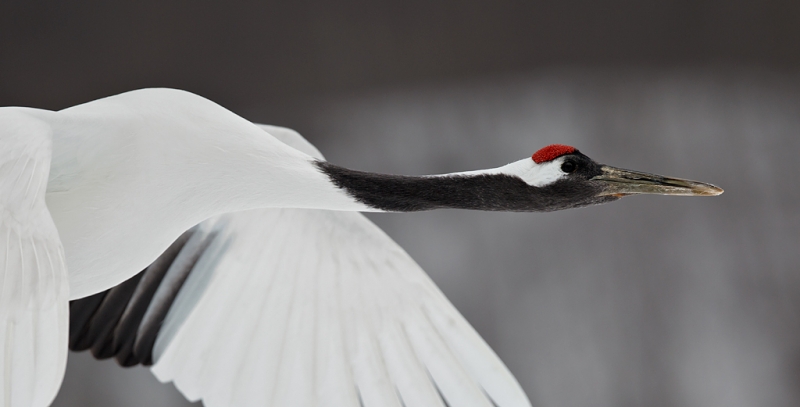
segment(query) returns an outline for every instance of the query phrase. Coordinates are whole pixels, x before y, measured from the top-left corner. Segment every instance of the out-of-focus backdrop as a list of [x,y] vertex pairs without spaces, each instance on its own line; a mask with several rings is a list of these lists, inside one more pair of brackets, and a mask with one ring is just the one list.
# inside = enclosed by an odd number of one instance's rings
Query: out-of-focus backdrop
[[[800,162],[800,3],[795,0],[567,1],[458,0],[393,2],[350,0],[331,2],[309,0],[220,2],[161,0],[131,2],[58,2],[5,0],[0,3],[0,104],[56,109],[140,87],[169,86],[197,92],[252,120],[291,127],[300,131],[336,164],[363,170],[410,174],[436,173],[498,166],[524,157],[550,142],[572,144],[602,163],[713,182],[727,190],[718,198],[632,197],[610,205],[548,214],[481,213],[455,210],[371,216],[421,264],[512,370],[536,406],[647,407],[800,406]],[[112,361],[96,362],[89,354],[72,354],[57,406],[188,406],[173,386],[159,384],[145,368],[121,369]]]

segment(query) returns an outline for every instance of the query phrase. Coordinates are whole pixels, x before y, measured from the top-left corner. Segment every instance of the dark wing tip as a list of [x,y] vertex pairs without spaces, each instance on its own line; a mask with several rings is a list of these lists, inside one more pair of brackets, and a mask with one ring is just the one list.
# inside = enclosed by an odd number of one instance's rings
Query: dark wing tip
[[152,365],[152,350],[162,323],[184,283],[197,261],[215,238],[216,233],[196,233],[199,228],[192,228],[179,237],[160,257],[144,270],[117,286],[103,292],[70,302],[70,321],[69,350],[82,351],[90,349],[96,359],[105,359],[114,357],[121,366],[128,367],[139,364]]

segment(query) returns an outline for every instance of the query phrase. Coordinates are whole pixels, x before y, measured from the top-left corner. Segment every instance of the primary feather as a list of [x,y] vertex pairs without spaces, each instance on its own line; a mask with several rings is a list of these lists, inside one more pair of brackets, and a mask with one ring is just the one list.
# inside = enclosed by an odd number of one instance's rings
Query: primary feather
[[154,372],[161,381],[172,381],[191,400],[203,399],[208,406],[309,405],[358,406],[359,399],[364,406],[442,405],[441,396],[451,405],[500,406],[527,406],[528,402],[512,375],[413,260],[365,217],[359,213],[290,209],[251,211],[223,216],[200,225],[218,232],[215,243],[195,267],[167,317],[154,349]]

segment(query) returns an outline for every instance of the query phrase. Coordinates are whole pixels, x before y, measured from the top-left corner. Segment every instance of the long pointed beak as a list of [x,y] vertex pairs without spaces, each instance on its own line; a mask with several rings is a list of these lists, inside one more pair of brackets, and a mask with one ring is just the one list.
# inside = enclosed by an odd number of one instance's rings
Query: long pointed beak
[[688,196],[715,196],[723,193],[723,189],[707,183],[668,177],[628,170],[607,166],[601,166],[602,174],[592,178],[592,180],[601,181],[606,189],[600,195],[624,196],[634,194],[654,194]]

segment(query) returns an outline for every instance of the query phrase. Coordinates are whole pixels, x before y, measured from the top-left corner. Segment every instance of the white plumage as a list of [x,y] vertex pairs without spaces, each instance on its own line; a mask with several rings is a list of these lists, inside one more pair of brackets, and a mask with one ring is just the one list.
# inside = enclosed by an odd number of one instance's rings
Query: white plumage
[[67,270],[58,233],[45,204],[45,191],[51,156],[51,130],[46,123],[20,116],[16,112],[0,111],[0,368],[0,402],[5,406],[47,406],[56,395],[66,366],[68,323],[68,297]]
[[154,89],[131,92],[57,112],[18,108],[0,108],[0,256],[4,257],[0,303],[2,406],[48,406],[58,389],[66,362],[67,299],[84,297],[116,285],[148,266],[180,233],[201,222],[192,240],[216,233],[214,241],[198,260],[165,320],[154,348],[154,372],[161,381],[172,381],[191,400],[202,399],[207,406],[443,406],[443,398],[450,406],[529,406],[529,401],[505,366],[406,253],[358,211],[373,210],[336,187],[310,163],[319,153],[295,132],[267,126],[261,128],[198,96],[174,90]]
[[20,113],[47,123],[52,130],[54,155],[46,201],[63,241],[69,272],[71,298],[81,298],[116,285],[146,267],[181,233],[208,218],[223,213],[256,208],[295,207],[346,210],[374,210],[356,202],[337,188],[310,163],[311,157],[282,143],[252,123],[208,100],[187,92],[169,89],[144,89],[90,102],[57,112],[16,108]]

